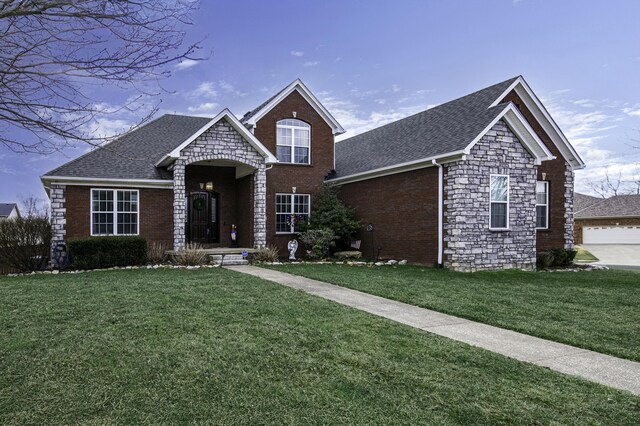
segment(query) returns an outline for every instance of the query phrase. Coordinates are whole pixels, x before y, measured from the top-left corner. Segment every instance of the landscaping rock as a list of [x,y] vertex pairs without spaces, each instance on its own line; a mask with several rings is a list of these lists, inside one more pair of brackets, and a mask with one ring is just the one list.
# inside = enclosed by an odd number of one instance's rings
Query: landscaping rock
[[334,253],[334,256],[338,259],[360,259],[362,255],[363,254],[359,251],[342,251]]
[[388,265],[395,265],[399,262],[395,260],[389,260],[385,263]]
[[407,260],[401,260],[401,261],[397,263],[400,265],[405,265],[407,264]]

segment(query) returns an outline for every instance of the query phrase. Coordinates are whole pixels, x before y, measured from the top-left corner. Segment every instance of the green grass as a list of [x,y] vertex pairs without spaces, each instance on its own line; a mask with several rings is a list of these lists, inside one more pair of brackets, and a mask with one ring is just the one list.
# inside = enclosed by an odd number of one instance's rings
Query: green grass
[[577,252],[576,254],[575,261],[584,262],[594,262],[600,260],[590,252],[587,250],[581,247],[576,246],[575,248]]
[[191,423],[236,424],[494,424],[636,424],[640,413],[640,398],[419,331],[268,282],[224,270],[132,270],[70,275],[0,278],[0,424],[168,424]]
[[307,264],[272,267],[279,270],[328,282],[399,301],[548,339],[640,362],[640,273],[636,271],[620,271],[614,270],[598,271],[537,273],[517,271],[484,272],[470,274],[438,269],[409,266],[367,268],[342,265],[314,265]]

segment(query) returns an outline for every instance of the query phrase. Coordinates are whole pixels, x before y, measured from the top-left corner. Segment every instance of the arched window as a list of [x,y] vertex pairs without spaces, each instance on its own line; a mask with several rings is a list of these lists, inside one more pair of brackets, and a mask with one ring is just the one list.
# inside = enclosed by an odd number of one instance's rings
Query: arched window
[[294,119],[285,119],[277,122],[277,157],[279,161],[283,163],[306,164],[310,164],[310,125],[300,120]]

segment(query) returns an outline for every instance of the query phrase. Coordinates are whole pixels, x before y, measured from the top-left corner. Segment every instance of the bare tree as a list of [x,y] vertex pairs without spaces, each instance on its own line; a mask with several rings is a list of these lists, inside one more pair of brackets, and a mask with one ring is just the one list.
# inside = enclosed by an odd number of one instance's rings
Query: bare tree
[[604,199],[613,196],[633,194],[636,190],[634,181],[629,182],[622,179],[622,173],[620,173],[615,177],[610,176],[609,171],[607,170],[603,179],[597,180],[588,179],[587,183],[591,190],[598,194],[598,195]]
[[[159,94],[163,91],[158,80],[171,74],[169,65],[188,59],[199,60],[194,56],[199,47],[197,43],[184,46],[185,26],[191,23],[190,16],[198,4],[193,0],[0,0],[0,143],[17,152],[49,153],[79,141],[97,145],[107,140],[102,136],[91,134],[89,125],[99,117],[125,110],[141,113],[140,96]],[[118,108],[105,108],[104,103],[90,95],[98,87],[107,87],[136,94]],[[154,104],[135,125],[142,125],[157,111],[158,103]]]
[[50,210],[48,201],[44,199],[37,197],[33,195],[25,196],[20,196],[20,208],[21,216],[27,218],[37,217],[44,218],[49,217]]

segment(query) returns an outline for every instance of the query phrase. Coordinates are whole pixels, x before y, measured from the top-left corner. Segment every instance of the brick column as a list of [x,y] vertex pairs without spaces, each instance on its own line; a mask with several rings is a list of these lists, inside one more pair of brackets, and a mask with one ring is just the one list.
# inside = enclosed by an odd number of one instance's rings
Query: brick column
[[179,250],[185,248],[186,236],[186,223],[187,219],[186,204],[185,170],[185,163],[183,159],[177,159],[174,164],[173,175],[173,189],[174,193],[173,210],[173,250]]
[[254,175],[254,201],[253,205],[254,213],[254,248],[264,248],[266,245],[266,167],[264,163],[259,165],[259,166]]

